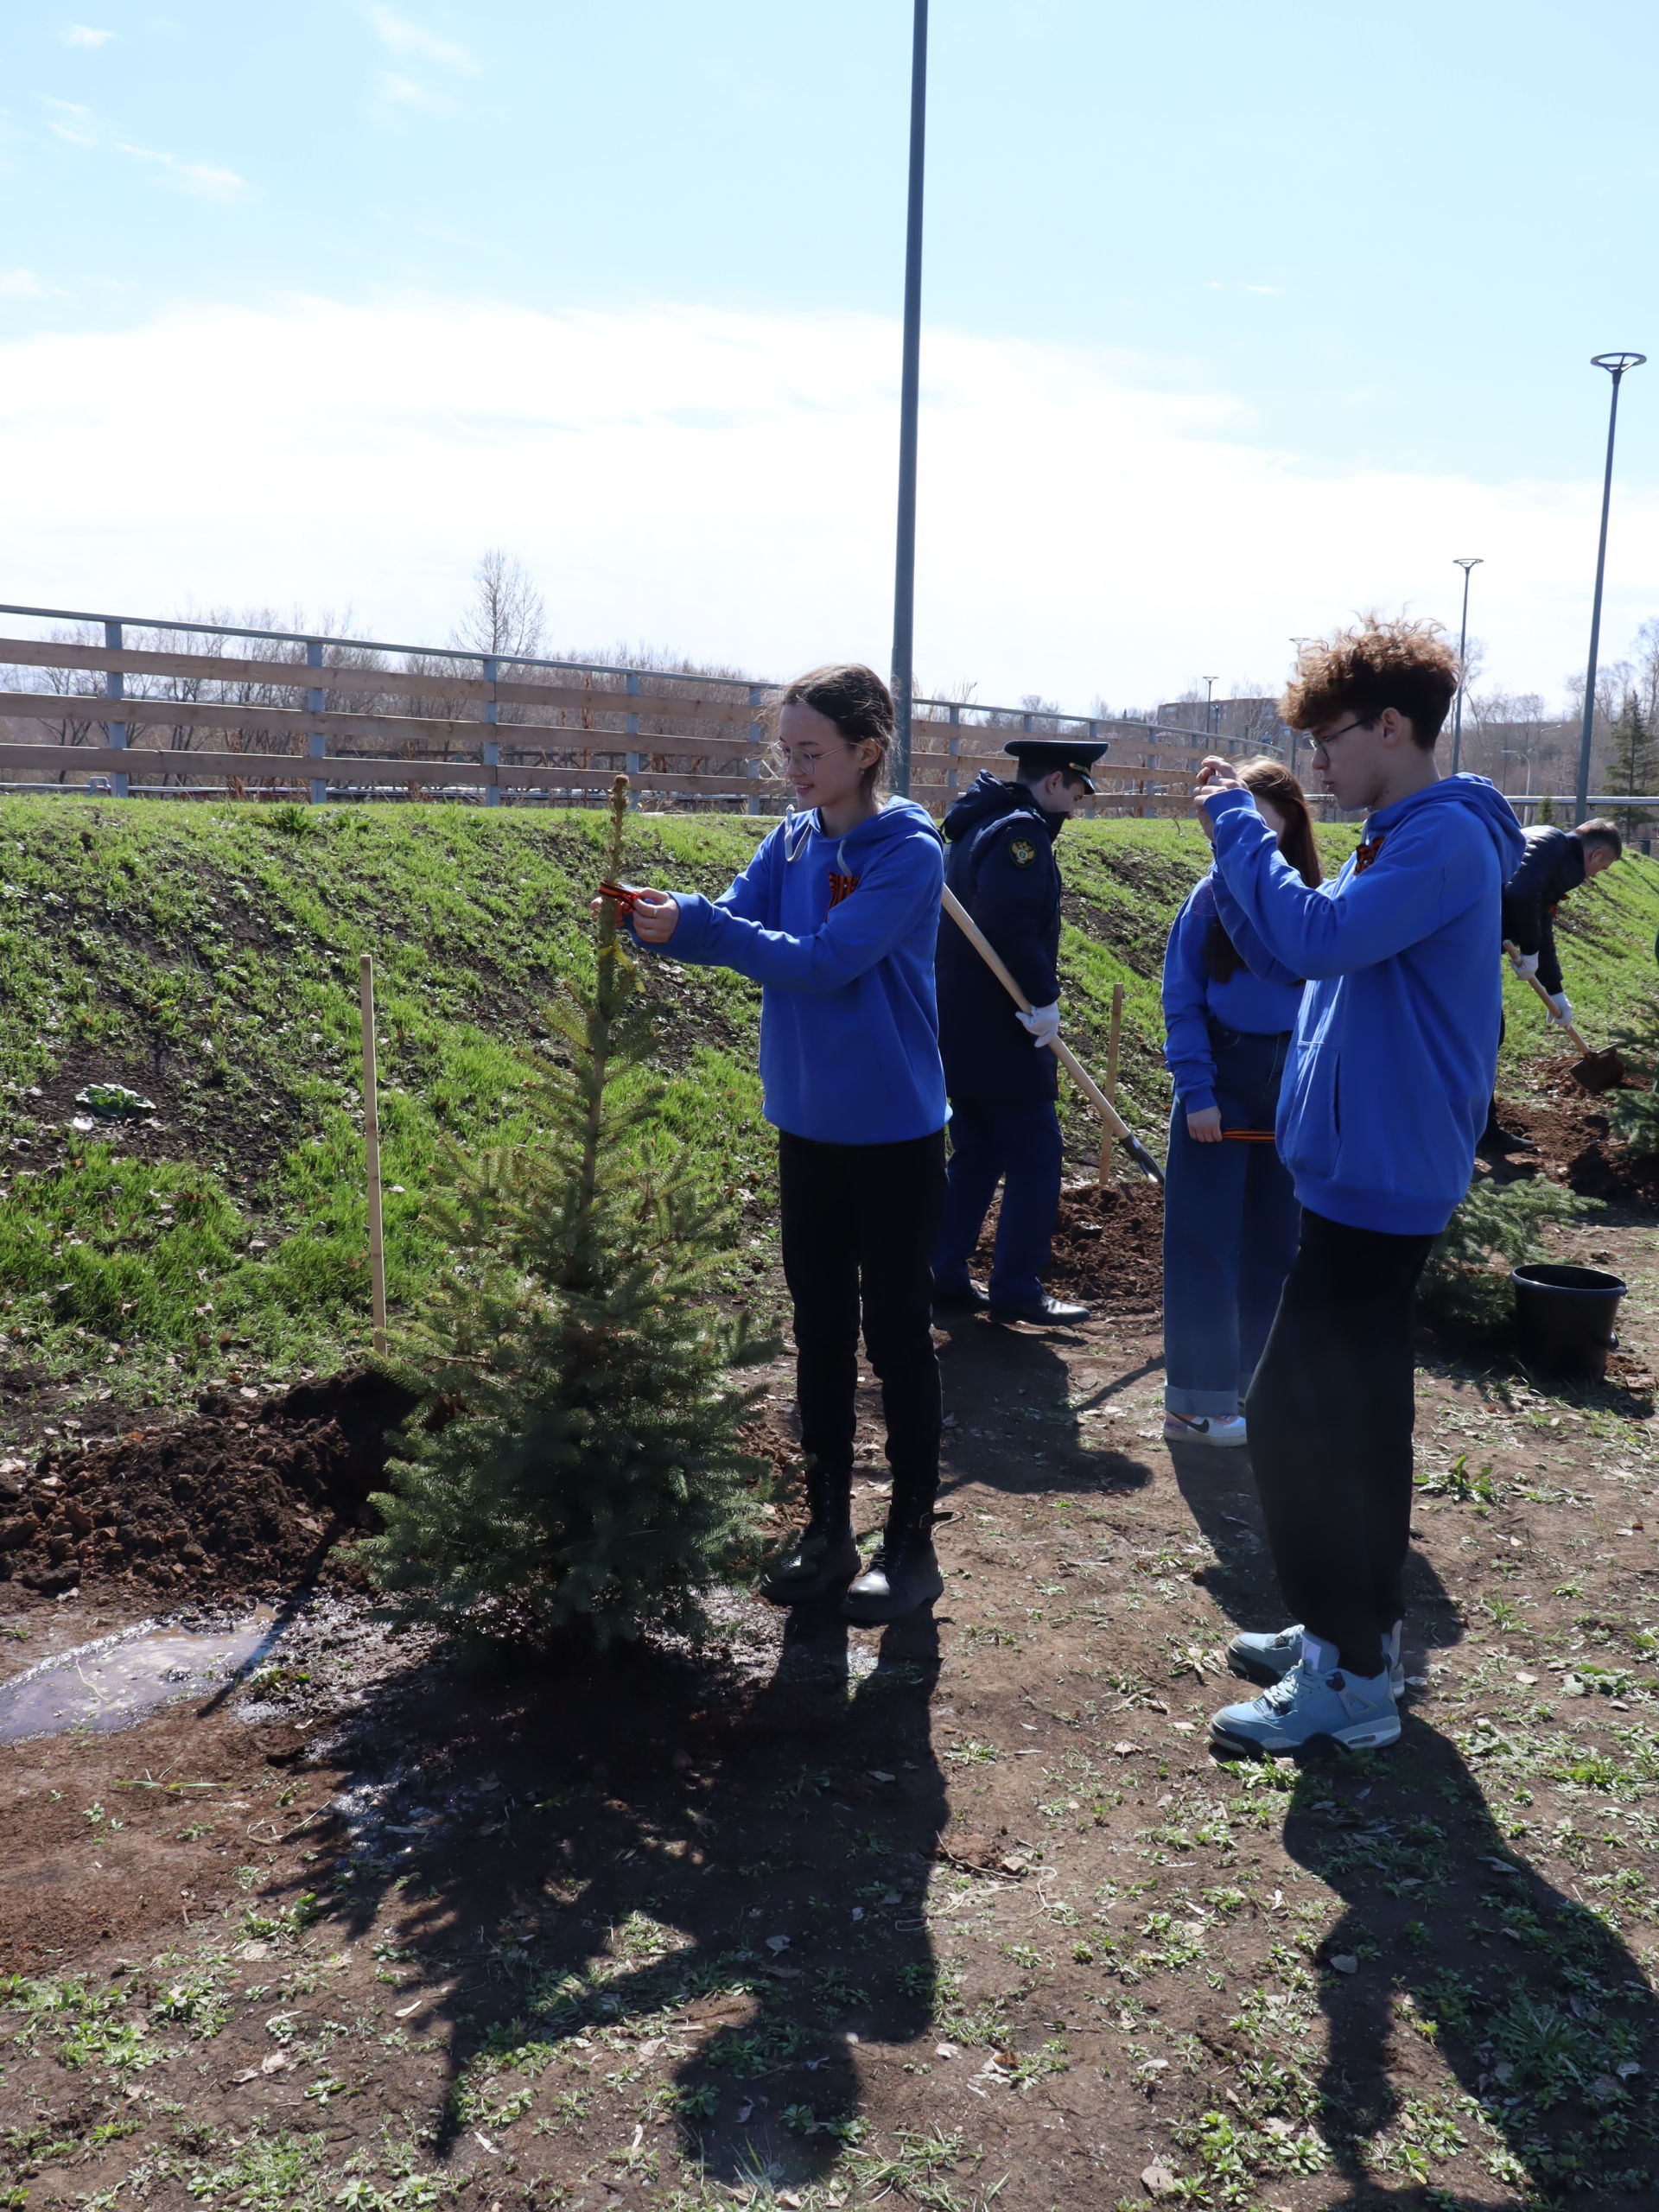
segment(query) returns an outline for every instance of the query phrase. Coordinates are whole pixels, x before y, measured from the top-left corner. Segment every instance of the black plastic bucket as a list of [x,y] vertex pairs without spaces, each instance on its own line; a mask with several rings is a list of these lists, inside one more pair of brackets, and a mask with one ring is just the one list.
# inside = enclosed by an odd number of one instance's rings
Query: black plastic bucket
[[1619,1303],[1628,1286],[1616,1275],[1600,1269],[1568,1264],[1535,1263],[1512,1269],[1518,1347],[1526,1363],[1559,1371],[1599,1378],[1605,1375],[1608,1351],[1618,1347],[1615,1327]]

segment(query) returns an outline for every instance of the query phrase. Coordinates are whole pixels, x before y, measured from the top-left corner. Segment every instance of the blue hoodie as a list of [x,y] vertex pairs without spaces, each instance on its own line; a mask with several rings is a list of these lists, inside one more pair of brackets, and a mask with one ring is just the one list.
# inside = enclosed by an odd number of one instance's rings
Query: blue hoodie
[[1438,1234],[1466,1192],[1495,1077],[1500,1016],[1500,896],[1522,852],[1522,834],[1508,803],[1487,779],[1465,774],[1445,779],[1370,816],[1363,844],[1331,885],[1311,890],[1279,854],[1274,836],[1247,791],[1228,787],[1204,798],[1215,830],[1220,912],[1230,929],[1241,913],[1284,965],[1310,979],[1281,1091],[1277,1144],[1303,1206],[1346,1225],[1402,1235]]
[[1166,1033],[1165,1057],[1182,1111],[1191,1114],[1215,1107],[1215,1062],[1208,1024],[1211,1016],[1228,1028],[1246,1033],[1275,1035],[1291,1031],[1296,1023],[1304,987],[1299,978],[1269,956],[1255,931],[1240,915],[1233,944],[1245,963],[1224,982],[1211,974],[1204,956],[1211,923],[1218,919],[1214,869],[1198,882],[1174,922],[1167,944],[1162,977],[1162,1000]]
[[826,1143],[870,1144],[912,1140],[940,1130],[948,1116],[938,1044],[933,969],[944,872],[940,834],[925,810],[908,799],[892,798],[880,811],[837,840],[821,831],[817,811],[789,817],[765,839],[747,867],[717,900],[677,893],[679,918],[664,955],[690,963],[728,966],[763,984],[760,1060],[766,1119],[791,1135]]

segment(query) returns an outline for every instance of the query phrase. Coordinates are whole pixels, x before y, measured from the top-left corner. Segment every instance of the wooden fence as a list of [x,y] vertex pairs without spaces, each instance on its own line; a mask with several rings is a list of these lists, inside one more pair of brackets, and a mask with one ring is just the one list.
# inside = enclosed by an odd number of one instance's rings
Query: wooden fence
[[[0,777],[13,788],[90,788],[118,796],[357,797],[583,803],[625,768],[645,804],[779,812],[786,797],[769,763],[771,687],[728,680],[229,629],[99,616],[78,618],[79,635],[1,637]],[[1097,770],[1092,813],[1139,815],[1187,812],[1194,771],[1205,751],[1261,748],[1158,724],[918,700],[913,724],[911,794],[938,814],[985,767],[1006,776],[1011,765],[1001,747],[1015,734],[1087,737],[1111,747]],[[214,651],[166,650],[125,642],[130,630],[148,638],[179,632],[213,639]],[[224,643],[255,641],[252,657],[231,658]],[[46,616],[53,610],[6,607],[0,613]],[[86,625],[102,626],[105,643],[92,643]]]

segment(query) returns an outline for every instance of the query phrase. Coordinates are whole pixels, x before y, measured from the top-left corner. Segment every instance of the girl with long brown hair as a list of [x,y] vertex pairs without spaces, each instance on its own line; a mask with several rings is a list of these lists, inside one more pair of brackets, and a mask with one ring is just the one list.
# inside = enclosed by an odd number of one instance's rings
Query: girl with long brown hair
[[[1273,1139],[1280,1084],[1304,986],[1279,964],[1235,908],[1231,932],[1218,911],[1214,869],[1198,883],[1172,928],[1162,977],[1167,1063],[1177,1089],[1169,1137],[1164,1236],[1166,1439],[1211,1445],[1242,1445],[1247,1437],[1240,1406],[1268,1335],[1297,1245],[1300,1208]],[[1264,757],[1238,772],[1288,861],[1311,887],[1321,882],[1321,871],[1306,796],[1298,780],[1281,763]]]

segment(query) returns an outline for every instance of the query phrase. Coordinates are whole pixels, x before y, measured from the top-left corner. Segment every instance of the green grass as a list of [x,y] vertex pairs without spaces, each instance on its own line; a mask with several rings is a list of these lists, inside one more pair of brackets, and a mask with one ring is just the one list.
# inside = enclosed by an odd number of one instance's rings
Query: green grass
[[[161,1403],[244,1367],[270,1376],[334,1362],[366,1341],[368,1299],[359,1078],[359,954],[376,956],[389,1295],[394,1313],[420,1306],[437,1261],[421,1216],[446,1143],[512,1140],[531,1128],[525,1052],[545,1033],[541,1011],[565,976],[585,983],[592,970],[588,902],[600,871],[601,815],[413,804],[344,810],[0,799],[0,1320],[12,1357]],[[1113,984],[1127,989],[1120,1097],[1131,1124],[1154,1141],[1168,1109],[1157,988],[1167,926],[1208,855],[1196,824],[1122,821],[1071,826],[1061,853],[1069,889],[1062,957],[1069,1034],[1102,1072]],[[646,987],[659,1013],[665,1124],[746,1212],[727,1286],[740,1290],[773,1257],[772,1139],[759,1115],[757,989],[728,972],[647,962]],[[1651,981],[1650,948],[1659,920],[1659,865],[1630,859],[1569,900],[1560,917],[1573,998],[1592,1036]],[[653,817],[639,819],[629,866],[634,878],[718,891],[768,825],[743,818]],[[73,1131],[76,1090],[99,1079],[124,1084],[156,1102],[161,1129]],[[1541,1025],[1514,995],[1508,1056],[1536,1052]],[[1073,1156],[1091,1158],[1099,1133],[1080,1102],[1066,1102]],[[1352,844],[1352,829],[1320,833],[1332,867]]]

